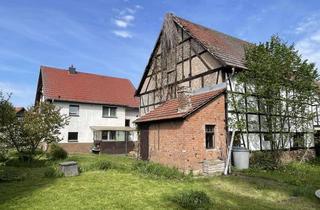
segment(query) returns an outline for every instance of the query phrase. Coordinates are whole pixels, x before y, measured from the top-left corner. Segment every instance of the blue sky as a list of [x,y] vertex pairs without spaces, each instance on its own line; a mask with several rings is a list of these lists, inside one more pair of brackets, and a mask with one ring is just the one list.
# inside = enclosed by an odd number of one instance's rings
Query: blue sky
[[45,65],[66,68],[72,64],[81,71],[113,76],[129,78],[137,86],[151,52],[160,29],[165,13],[170,12],[190,20],[251,42],[264,42],[273,34],[278,34],[284,40],[290,43],[294,42],[304,57],[315,63],[320,67],[320,1],[316,0],[303,1],[297,0],[270,0],[266,1],[240,0],[223,1],[219,0],[199,0],[195,1],[187,0],[152,0],[139,1],[135,0],[66,0],[62,1],[52,0],[0,0],[0,87],[3,91],[12,93],[12,102],[17,106],[27,106],[33,104],[40,65]]

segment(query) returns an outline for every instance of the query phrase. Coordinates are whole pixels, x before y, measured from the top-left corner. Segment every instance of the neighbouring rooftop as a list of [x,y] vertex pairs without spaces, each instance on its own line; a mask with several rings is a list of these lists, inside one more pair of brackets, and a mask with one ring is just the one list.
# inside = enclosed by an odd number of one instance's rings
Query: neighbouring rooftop
[[116,105],[137,108],[139,107],[139,101],[137,97],[134,97],[135,89],[130,80],[126,79],[81,72],[77,71],[73,66],[68,69],[61,69],[53,67],[41,66],[40,71],[40,81],[42,81],[43,89],[43,95],[46,99],[64,101],[101,104]]

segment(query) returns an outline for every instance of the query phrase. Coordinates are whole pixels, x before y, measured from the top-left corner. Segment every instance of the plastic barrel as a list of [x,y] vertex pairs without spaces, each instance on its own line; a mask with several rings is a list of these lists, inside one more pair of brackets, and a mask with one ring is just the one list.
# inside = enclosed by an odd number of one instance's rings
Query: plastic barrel
[[235,168],[240,169],[248,169],[249,167],[249,150],[243,147],[233,147],[233,156],[234,164]]

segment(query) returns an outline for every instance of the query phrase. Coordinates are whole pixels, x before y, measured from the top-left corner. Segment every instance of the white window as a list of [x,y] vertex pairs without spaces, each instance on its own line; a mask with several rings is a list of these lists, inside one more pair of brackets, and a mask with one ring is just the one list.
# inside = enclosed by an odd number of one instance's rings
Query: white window
[[117,132],[115,131],[113,131],[103,130],[101,135],[101,139],[104,140],[109,140],[113,141],[117,140],[117,134],[116,136]]
[[104,117],[116,117],[116,113],[117,109],[118,108],[114,107],[103,106],[102,115]]
[[69,116],[79,116],[79,105],[69,105]]

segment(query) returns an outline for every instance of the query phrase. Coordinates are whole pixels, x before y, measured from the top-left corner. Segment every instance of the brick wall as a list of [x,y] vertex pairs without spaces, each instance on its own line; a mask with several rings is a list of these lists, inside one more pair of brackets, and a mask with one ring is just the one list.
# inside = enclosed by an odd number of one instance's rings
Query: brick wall
[[[82,153],[91,153],[91,148],[92,150],[93,143],[59,143],[59,145],[65,149],[69,154]],[[100,146],[101,150],[101,153],[114,154],[125,154],[126,150],[124,141],[120,141],[118,142],[101,142]],[[128,153],[135,150],[136,146],[136,142],[130,141],[128,141],[127,148],[127,153]]]
[[93,143],[59,143],[60,146],[66,150],[69,154],[82,153],[91,153],[91,150]]
[[[158,123],[152,123],[149,127],[149,159],[152,161],[157,162],[186,171],[192,170],[196,172],[201,172],[202,168],[202,164],[204,160],[209,160],[221,158],[226,159],[226,142],[225,119],[225,104],[224,95],[222,95],[184,120],[174,121],[174,120]],[[215,125],[215,148],[208,150],[205,147],[205,124],[210,124]]]

